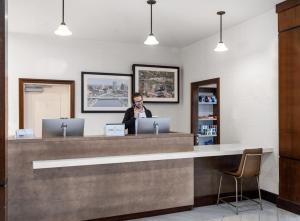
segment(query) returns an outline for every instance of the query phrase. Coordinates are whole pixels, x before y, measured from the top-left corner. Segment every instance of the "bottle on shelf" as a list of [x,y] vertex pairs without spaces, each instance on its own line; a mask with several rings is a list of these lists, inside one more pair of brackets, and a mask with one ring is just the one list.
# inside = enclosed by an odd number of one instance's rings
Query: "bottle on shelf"
[[202,95],[200,95],[199,98],[199,103],[202,104],[217,104],[217,100],[215,95],[206,96]]
[[200,125],[199,132],[200,135],[205,136],[216,136],[217,134],[217,125]]

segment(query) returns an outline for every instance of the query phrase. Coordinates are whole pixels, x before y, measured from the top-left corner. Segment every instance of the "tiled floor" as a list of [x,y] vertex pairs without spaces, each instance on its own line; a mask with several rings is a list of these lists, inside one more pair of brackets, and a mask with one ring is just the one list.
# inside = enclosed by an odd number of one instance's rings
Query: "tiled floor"
[[[278,208],[273,204],[263,200],[263,207],[264,207],[263,211],[257,209],[256,210],[257,206],[251,207],[246,207],[242,208],[243,212],[241,212],[237,215],[226,205],[215,206],[217,205],[202,207],[195,208],[191,211],[177,213],[165,215],[146,218],[140,219],[135,220],[138,221],[300,221],[300,216]],[[255,210],[249,210],[253,208]]]

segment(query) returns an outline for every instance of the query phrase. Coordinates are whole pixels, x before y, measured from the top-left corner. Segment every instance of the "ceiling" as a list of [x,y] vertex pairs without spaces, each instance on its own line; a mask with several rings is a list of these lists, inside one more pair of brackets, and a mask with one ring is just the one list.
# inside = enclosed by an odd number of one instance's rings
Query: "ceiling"
[[[183,47],[219,32],[219,18],[215,13],[220,10],[225,10],[226,14],[223,18],[224,28],[228,28],[270,10],[275,8],[275,5],[284,0],[157,0],[157,4],[153,6],[153,31],[162,46],[175,47]],[[146,0],[65,0],[65,21],[74,34],[69,38],[91,39],[104,41],[142,44],[149,33],[150,25],[150,7],[146,4]],[[61,22],[61,0],[8,0],[8,31],[11,32],[35,34],[53,36],[55,30]]]

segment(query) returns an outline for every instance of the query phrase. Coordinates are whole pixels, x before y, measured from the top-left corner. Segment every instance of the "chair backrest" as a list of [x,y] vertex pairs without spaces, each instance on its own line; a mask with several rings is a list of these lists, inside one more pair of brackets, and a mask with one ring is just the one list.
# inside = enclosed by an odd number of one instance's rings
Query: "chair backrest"
[[246,177],[250,177],[259,176],[260,172],[261,163],[261,159],[263,151],[262,148],[257,148],[259,149],[246,149],[244,150],[237,173],[237,175],[241,178]]

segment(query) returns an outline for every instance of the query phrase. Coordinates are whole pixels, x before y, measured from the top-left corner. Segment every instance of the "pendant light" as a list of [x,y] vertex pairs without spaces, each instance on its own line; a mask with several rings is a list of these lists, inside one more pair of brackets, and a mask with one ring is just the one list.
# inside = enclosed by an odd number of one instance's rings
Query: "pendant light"
[[220,15],[220,40],[215,49],[214,50],[214,51],[219,52],[224,52],[228,50],[228,49],[224,43],[223,44],[222,37],[222,17],[225,13],[225,11],[221,11],[217,12],[217,15]]
[[62,21],[61,23],[54,33],[57,35],[62,36],[68,36],[72,35],[72,33],[69,29],[64,20],[64,0],[62,0]]
[[151,24],[150,22],[151,29],[150,33],[147,38],[144,42],[145,45],[158,45],[159,43],[155,36],[154,35],[152,31],[152,8],[153,4],[156,4],[156,1],[154,0],[149,0],[146,2],[150,5],[151,19]]

